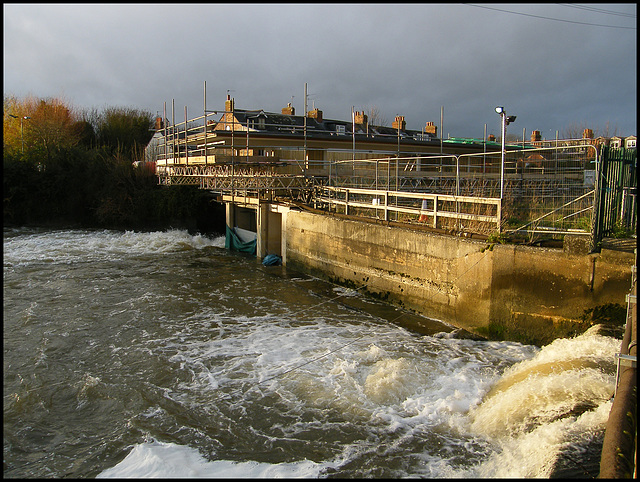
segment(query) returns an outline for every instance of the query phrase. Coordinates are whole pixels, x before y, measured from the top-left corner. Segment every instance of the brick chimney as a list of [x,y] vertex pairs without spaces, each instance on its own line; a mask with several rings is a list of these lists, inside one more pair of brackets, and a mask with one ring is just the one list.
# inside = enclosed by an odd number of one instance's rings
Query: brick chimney
[[290,104],[292,103],[288,103],[287,107],[283,108],[282,110],[282,114],[285,115],[295,115],[295,108]]
[[541,142],[541,135],[540,131],[536,130],[533,130],[531,136],[531,141],[532,143]]
[[233,111],[234,107],[234,99],[231,98],[229,94],[227,94],[227,98],[225,102],[225,110],[226,112],[230,112]]
[[354,120],[355,124],[367,125],[368,123],[368,117],[364,112],[364,111],[360,112],[356,111],[354,115]]
[[588,128],[585,128],[583,132],[583,134],[582,138],[585,139],[593,139],[593,130]]
[[395,120],[392,124],[392,128],[396,129],[405,130],[406,126],[406,124],[404,116],[397,116],[396,115]]
[[430,134],[434,136],[435,137],[437,137],[437,126],[435,126],[433,122],[428,122],[426,123],[425,132],[426,134]]
[[164,123],[162,117],[156,117],[155,122],[155,130],[162,130],[164,127]]
[[488,135],[487,140],[487,141],[491,142],[495,142],[496,140],[496,139],[495,135],[492,134]]
[[316,119],[316,121],[321,122],[323,121],[322,111],[316,108],[307,113],[307,116],[310,118]]

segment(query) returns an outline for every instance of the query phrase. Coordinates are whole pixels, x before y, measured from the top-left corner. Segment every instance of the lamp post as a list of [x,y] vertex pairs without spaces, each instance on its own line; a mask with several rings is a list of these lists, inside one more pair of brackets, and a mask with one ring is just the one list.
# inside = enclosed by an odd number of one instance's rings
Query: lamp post
[[[23,127],[23,121],[26,119],[30,119],[30,117],[28,116],[24,116],[20,118],[21,122],[21,150],[23,154],[24,152],[24,146]],[[17,119],[18,117],[14,115],[9,114],[9,116]]]
[[501,116],[501,171],[500,194],[500,199],[503,199],[504,189],[504,171],[505,157],[506,153],[505,148],[506,126],[512,122],[516,120],[516,116],[507,116],[503,106],[496,106],[495,111]]

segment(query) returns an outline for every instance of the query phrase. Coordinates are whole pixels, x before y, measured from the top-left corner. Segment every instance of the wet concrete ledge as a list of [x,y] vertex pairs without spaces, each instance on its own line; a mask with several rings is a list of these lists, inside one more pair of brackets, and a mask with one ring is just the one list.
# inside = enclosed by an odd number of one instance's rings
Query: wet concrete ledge
[[492,330],[502,333],[505,339],[540,345],[571,332],[586,331],[582,317],[586,310],[610,303],[623,304],[631,282],[631,267],[634,263],[634,253],[604,249],[601,253],[589,254],[575,253],[564,249],[502,244],[491,244],[486,241],[442,234],[299,211],[292,211],[287,214],[283,227],[283,245],[287,266],[347,286],[358,288],[372,296],[426,316],[483,335]]

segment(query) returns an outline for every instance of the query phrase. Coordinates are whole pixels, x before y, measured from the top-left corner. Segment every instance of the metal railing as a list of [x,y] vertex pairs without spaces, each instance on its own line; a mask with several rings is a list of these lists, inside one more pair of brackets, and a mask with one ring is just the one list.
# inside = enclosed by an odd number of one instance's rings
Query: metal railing
[[[560,236],[568,234],[591,235],[592,230],[596,172],[598,152],[594,147],[586,143],[554,148],[534,148],[506,151],[503,168],[501,151],[484,152],[473,154],[349,160],[339,161],[329,164],[328,185],[337,187],[403,191],[418,193],[446,195],[478,200],[501,199],[501,223],[497,228],[508,233],[525,235],[532,239],[536,236]],[[480,206],[474,206],[474,214],[482,215]],[[466,228],[473,230],[477,225],[468,223]],[[469,219],[465,215],[459,219]]]
[[425,224],[437,229],[443,228],[443,220],[453,220],[459,231],[463,229],[461,223],[466,221],[489,226],[479,231],[493,232],[500,229],[501,215],[501,200],[493,198],[480,198],[439,194],[417,193],[371,189],[326,186],[322,186],[314,199],[315,207],[340,212],[346,215],[353,215],[390,221]]

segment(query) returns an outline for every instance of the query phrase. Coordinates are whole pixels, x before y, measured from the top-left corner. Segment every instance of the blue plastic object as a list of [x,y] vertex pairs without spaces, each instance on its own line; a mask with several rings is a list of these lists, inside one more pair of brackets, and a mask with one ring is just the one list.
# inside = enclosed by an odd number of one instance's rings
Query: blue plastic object
[[282,258],[278,256],[273,254],[269,254],[263,259],[262,264],[265,266],[278,266],[282,264]]

